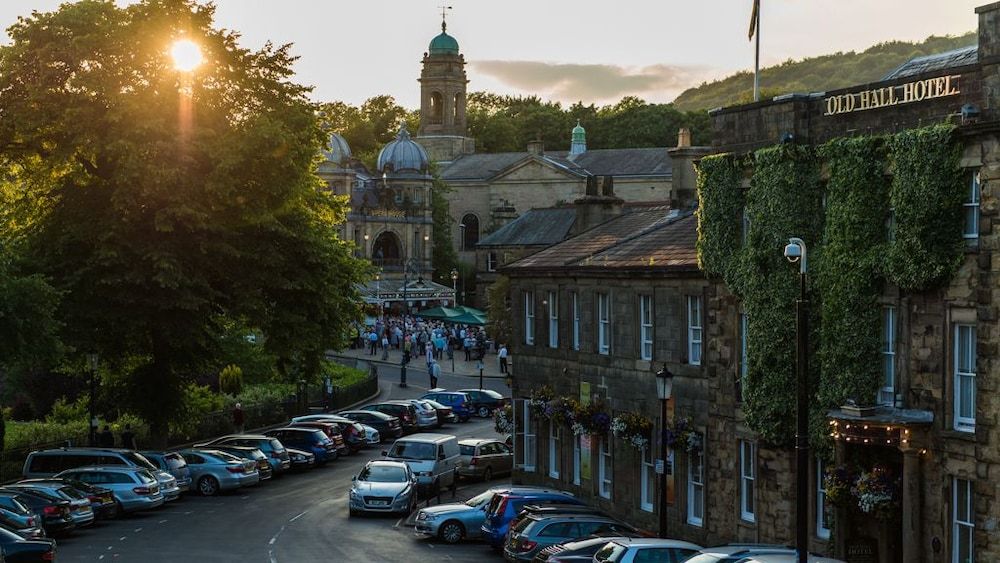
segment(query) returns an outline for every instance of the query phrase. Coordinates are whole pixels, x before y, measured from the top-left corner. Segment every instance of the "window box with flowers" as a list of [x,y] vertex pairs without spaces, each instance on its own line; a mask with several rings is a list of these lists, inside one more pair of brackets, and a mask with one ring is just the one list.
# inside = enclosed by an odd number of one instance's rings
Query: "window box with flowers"
[[649,445],[652,428],[652,421],[647,417],[638,412],[630,411],[615,416],[611,423],[611,430],[614,435],[636,449],[641,450]]

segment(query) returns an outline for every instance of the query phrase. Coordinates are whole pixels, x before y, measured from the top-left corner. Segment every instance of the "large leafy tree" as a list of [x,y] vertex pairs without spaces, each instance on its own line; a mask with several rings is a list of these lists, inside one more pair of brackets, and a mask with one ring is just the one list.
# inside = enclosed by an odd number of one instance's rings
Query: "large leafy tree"
[[[292,82],[290,47],[268,45],[256,51],[239,47],[237,34],[213,28],[213,7],[188,0],[145,0],[123,8],[108,0],[86,0],[21,19],[9,29],[11,44],[0,48],[0,160],[12,173],[12,185],[25,190],[26,220],[19,222],[28,272],[45,275],[63,296],[57,315],[64,326],[62,338],[77,353],[94,352],[126,381],[123,402],[150,422],[154,436],[165,440],[167,421],[180,410],[184,383],[214,355],[224,318],[238,318],[265,331],[270,350],[286,364],[294,362],[308,373],[316,370],[323,350],[338,339],[355,313],[353,288],[363,269],[336,235],[336,224],[343,219],[343,203],[320,192],[313,166],[324,136],[305,88]],[[204,54],[204,63],[187,73],[176,70],[169,53],[172,43],[183,38],[196,42]]]

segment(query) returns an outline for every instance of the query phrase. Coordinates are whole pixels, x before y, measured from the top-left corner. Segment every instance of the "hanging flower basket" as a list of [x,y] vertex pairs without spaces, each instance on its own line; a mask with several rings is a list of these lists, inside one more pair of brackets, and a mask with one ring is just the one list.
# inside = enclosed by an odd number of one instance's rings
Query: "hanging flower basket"
[[545,410],[548,404],[553,398],[555,394],[553,389],[547,385],[542,386],[533,390],[527,402],[529,411],[532,418],[539,419],[545,416]]
[[558,397],[549,401],[544,408],[543,414],[551,423],[559,425],[572,425],[576,411],[579,407],[578,402],[570,398],[564,397]]
[[636,449],[640,450],[649,445],[652,428],[652,421],[647,417],[635,411],[629,411],[616,416],[611,423],[611,430],[614,435]]
[[842,464],[840,466],[828,469],[825,474],[823,484],[827,500],[833,505],[839,507],[845,507],[851,504],[854,500],[851,490],[856,479],[855,473]]
[[513,418],[513,410],[511,405],[508,404],[494,411],[494,420],[496,432],[500,434],[507,434],[512,433],[514,429]]
[[606,410],[604,404],[598,401],[594,401],[587,405],[581,405],[577,404],[573,416],[573,422],[571,427],[575,435],[582,435],[586,434],[595,435],[601,435],[605,434],[610,430],[611,422],[611,417]]
[[850,491],[857,500],[857,506],[861,512],[872,515],[880,520],[888,520],[898,513],[899,507],[899,486],[898,479],[885,467],[881,465],[876,465],[869,471],[864,471],[859,475]]
[[702,447],[702,437],[694,428],[690,418],[685,417],[677,420],[671,425],[668,425],[664,430],[664,439],[668,447],[675,450],[682,449],[690,453],[701,451]]

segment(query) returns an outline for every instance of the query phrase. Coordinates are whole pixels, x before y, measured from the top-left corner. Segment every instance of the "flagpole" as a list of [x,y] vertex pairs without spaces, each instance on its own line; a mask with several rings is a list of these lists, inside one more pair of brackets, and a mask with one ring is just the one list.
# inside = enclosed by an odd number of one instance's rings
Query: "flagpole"
[[760,100],[759,80],[759,69],[760,47],[760,17],[759,0],[758,1],[758,7],[756,11],[755,34],[756,45],[755,54],[754,90],[753,97],[754,103]]

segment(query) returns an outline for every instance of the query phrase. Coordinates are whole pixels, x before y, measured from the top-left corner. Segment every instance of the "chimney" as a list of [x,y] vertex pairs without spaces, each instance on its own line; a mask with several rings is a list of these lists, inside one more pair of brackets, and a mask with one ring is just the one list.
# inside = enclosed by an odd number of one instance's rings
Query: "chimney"
[[537,139],[528,142],[527,148],[527,152],[532,155],[541,156],[544,154],[544,147],[542,139]]
[[613,177],[609,176],[600,177],[594,176],[587,176],[586,193],[582,198],[575,200],[576,215],[575,220],[570,232],[571,237],[590,229],[622,214],[624,201],[614,194]]
[[685,127],[686,128],[680,128],[678,134],[677,148],[683,148],[691,146],[691,133],[690,129]]

